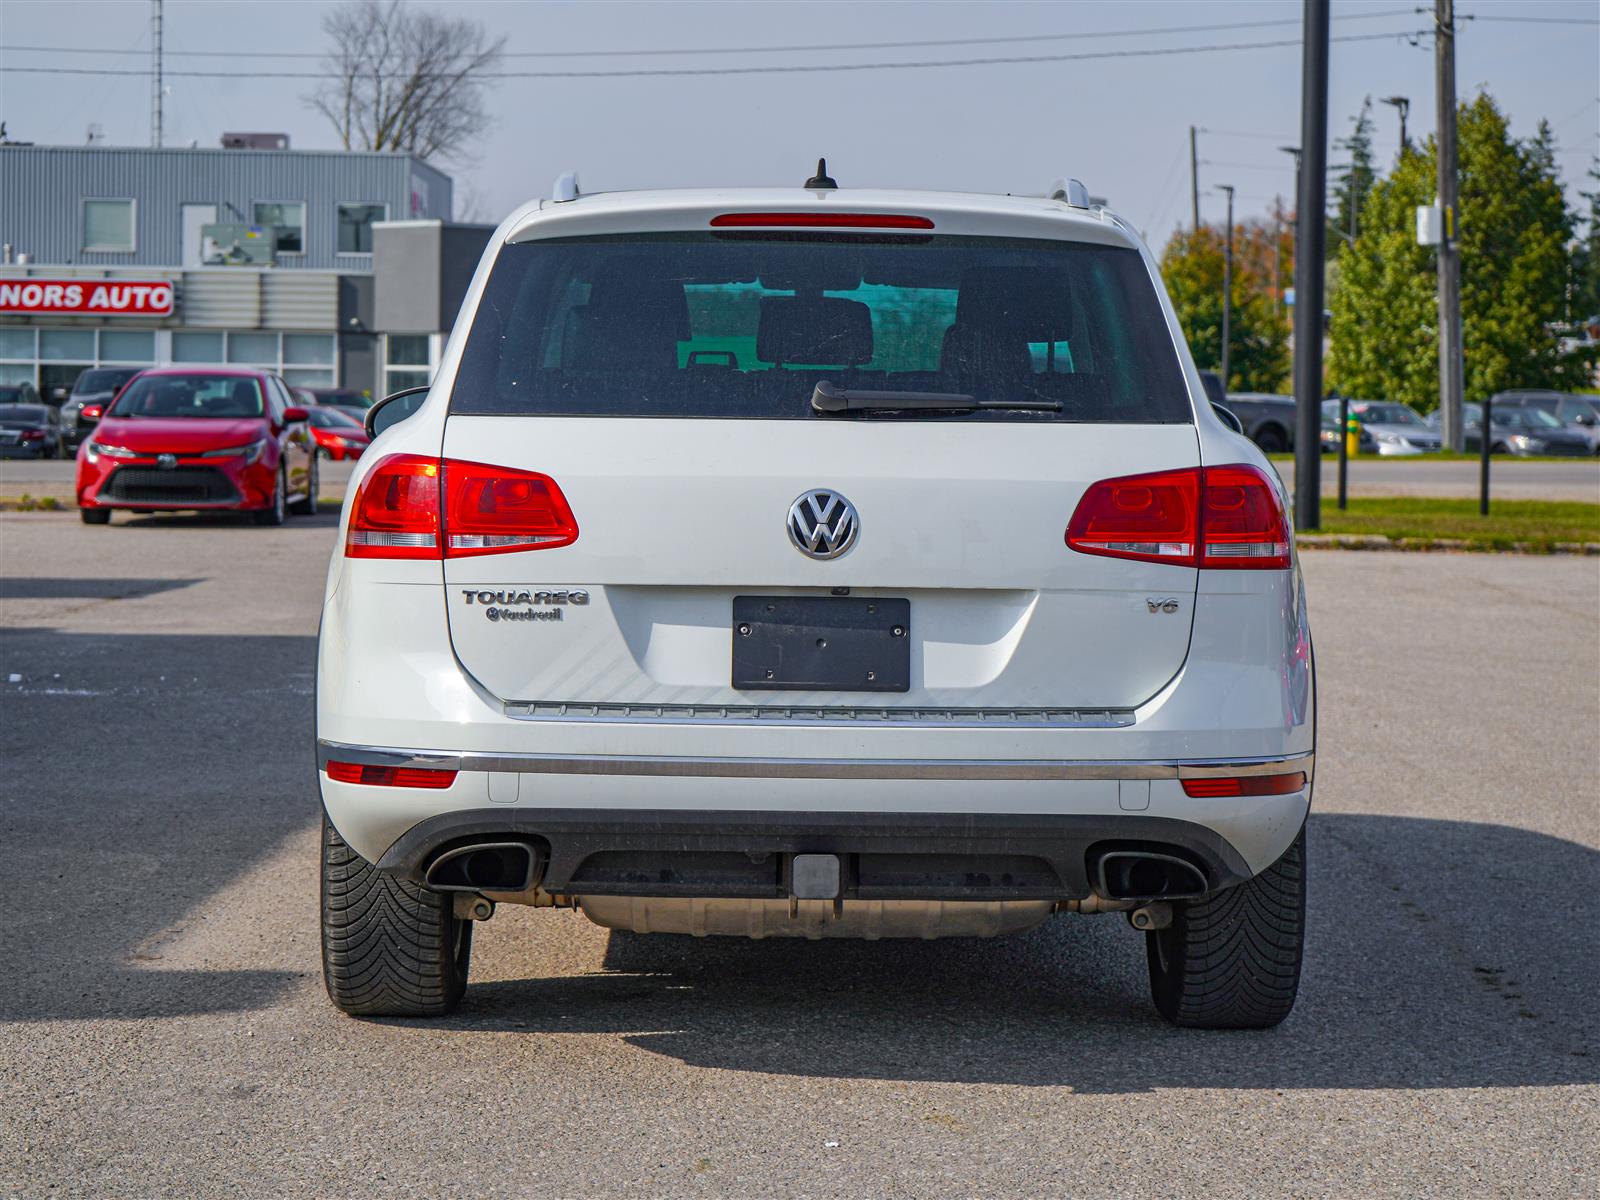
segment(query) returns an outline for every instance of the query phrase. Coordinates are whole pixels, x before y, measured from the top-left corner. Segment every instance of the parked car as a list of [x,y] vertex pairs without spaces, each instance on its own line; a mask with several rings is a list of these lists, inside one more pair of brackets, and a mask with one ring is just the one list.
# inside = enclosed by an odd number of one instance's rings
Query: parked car
[[[1509,454],[1513,456],[1588,456],[1592,454],[1589,438],[1583,432],[1569,429],[1548,412],[1540,408],[1513,406],[1503,409],[1492,405],[1490,448],[1492,454]],[[1481,449],[1482,406],[1466,402],[1463,406],[1464,439],[1466,451],[1475,452]]]
[[250,512],[259,524],[280,525],[289,511],[314,516],[318,507],[318,470],[305,408],[293,405],[288,389],[276,374],[251,369],[216,367],[168,367],[143,371],[124,387],[78,452],[77,497],[84,523],[106,524],[116,509],[144,512],[199,510]]
[[44,459],[61,457],[63,453],[58,412],[53,406],[41,403],[21,403],[11,399],[24,394],[20,387],[0,387],[0,457]]
[[352,416],[347,410],[328,406],[307,408],[309,426],[320,457],[337,461],[358,458],[371,441],[361,421]]
[[[1320,417],[1320,449],[1323,454],[1338,454],[1345,432],[1340,426],[1339,402],[1335,400],[1323,402]],[[1377,444],[1370,430],[1358,422],[1358,438],[1357,453],[1376,453]]]
[[1536,390],[1518,390],[1498,393],[1491,399],[1496,412],[1513,407],[1538,408],[1551,414],[1569,430],[1582,434],[1589,443],[1592,453],[1600,453],[1600,397],[1588,395]]
[[450,1012],[466,988],[472,924],[503,903],[572,907],[602,926],[638,932],[862,938],[999,934],[1032,926],[1054,911],[1126,911],[1145,938],[1155,1008],[1180,1026],[1269,1027],[1290,1011],[1304,936],[1304,821],[1310,801],[1315,708],[1311,642],[1282,481],[1262,453],[1226,429],[1186,364],[1181,330],[1164,316],[1159,270],[1133,228],[1064,184],[1054,199],[822,188],[636,192],[578,199],[568,179],[563,203],[528,204],[502,223],[458,317],[452,351],[430,389],[381,401],[368,418],[377,436],[354,470],[320,624],[316,717],[322,828],[321,910],[326,990],[346,1013],[424,1016]]
[[127,367],[88,368],[78,375],[71,392],[61,409],[61,423],[63,436],[68,446],[75,449],[92,430],[118,391],[139,372],[139,368]]
[[[1408,405],[1389,401],[1353,400],[1346,401],[1349,414],[1357,419],[1366,435],[1370,435],[1373,447],[1379,456],[1407,456],[1439,451],[1442,443],[1439,431]],[[1323,402],[1323,417],[1325,422],[1331,417],[1336,423],[1341,401],[1334,399]]]
[[309,393],[312,398],[311,402],[317,405],[342,409],[350,412],[359,422],[363,419],[366,411],[374,402],[373,398],[368,392],[347,388],[311,388],[303,390]]
[[1241,422],[1248,436],[1266,453],[1277,453],[1293,449],[1296,405],[1293,396],[1264,393],[1230,393],[1225,403]]

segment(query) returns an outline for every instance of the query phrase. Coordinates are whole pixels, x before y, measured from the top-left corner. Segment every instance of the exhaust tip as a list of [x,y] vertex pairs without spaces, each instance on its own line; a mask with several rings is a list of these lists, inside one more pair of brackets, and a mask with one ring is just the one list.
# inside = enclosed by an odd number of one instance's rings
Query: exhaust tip
[[1172,855],[1140,850],[1116,850],[1102,853],[1096,861],[1094,876],[1099,893],[1106,898],[1117,900],[1168,900],[1200,897],[1208,891],[1208,882],[1204,872],[1188,860]]
[[524,842],[483,842],[456,847],[438,856],[428,868],[424,878],[425,886],[435,891],[518,892],[530,890],[542,873],[543,854]]

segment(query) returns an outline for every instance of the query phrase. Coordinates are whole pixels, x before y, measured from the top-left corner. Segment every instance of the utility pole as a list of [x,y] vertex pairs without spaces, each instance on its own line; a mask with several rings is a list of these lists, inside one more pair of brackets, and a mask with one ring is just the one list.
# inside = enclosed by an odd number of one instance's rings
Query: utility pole
[[1294,388],[1296,407],[1295,529],[1311,531],[1320,527],[1320,443],[1322,379],[1329,34],[1329,0],[1303,0],[1302,120],[1300,149],[1295,272],[1296,282],[1294,366]]
[[151,22],[152,46],[151,146],[160,149],[163,144],[163,50],[162,46],[163,0],[152,0]]
[[1381,103],[1395,107],[1399,117],[1399,134],[1400,154],[1402,157],[1409,146],[1407,135],[1407,120],[1410,102],[1408,97],[1396,95],[1380,99]]
[[1457,123],[1453,0],[1436,0],[1436,73],[1438,126],[1437,143],[1437,186],[1442,226],[1437,254],[1441,432],[1444,448],[1460,452],[1464,447],[1464,430],[1462,422],[1463,368],[1460,299],[1460,264],[1457,244],[1458,204]]
[[1274,234],[1272,250],[1273,292],[1275,316],[1281,313],[1283,302],[1281,283],[1281,258],[1282,210],[1281,197],[1274,197]]
[[1197,148],[1197,127],[1192,125],[1189,129],[1191,181],[1192,216],[1192,229],[1197,235],[1200,229]]
[[1219,185],[1218,190],[1227,193],[1227,222],[1225,242],[1220,367],[1223,386],[1225,393],[1231,385],[1230,365],[1233,249],[1234,243],[1233,205],[1235,188],[1230,185]]

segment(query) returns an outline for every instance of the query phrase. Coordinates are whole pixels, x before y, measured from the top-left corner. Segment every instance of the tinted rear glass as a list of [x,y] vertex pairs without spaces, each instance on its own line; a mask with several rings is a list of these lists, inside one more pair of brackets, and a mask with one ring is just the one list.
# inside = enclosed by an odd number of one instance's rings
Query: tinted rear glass
[[145,375],[133,381],[119,396],[108,415],[115,417],[255,418],[263,415],[261,391],[255,378],[242,376],[166,375]]
[[961,393],[987,400],[1059,400],[1061,412],[915,413],[920,420],[968,420],[1175,423],[1193,420],[1175,350],[1144,263],[1135,250],[1055,241],[938,236],[742,235],[692,233],[547,240],[502,247],[477,312],[451,398],[453,413],[484,414],[815,419],[809,400],[819,379],[850,389]]

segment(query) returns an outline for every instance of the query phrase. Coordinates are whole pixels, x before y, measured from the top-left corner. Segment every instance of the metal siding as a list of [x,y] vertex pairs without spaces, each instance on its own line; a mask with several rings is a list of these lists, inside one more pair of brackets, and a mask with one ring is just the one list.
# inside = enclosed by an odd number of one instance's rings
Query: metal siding
[[[278,269],[369,270],[370,256],[335,254],[338,202],[386,203],[391,220],[410,215],[413,173],[428,180],[432,216],[450,217],[451,179],[409,155],[331,152],[0,146],[0,238],[41,265],[180,266],[182,203],[215,203],[219,221],[252,220],[254,202],[306,202],[305,254],[280,255]],[[130,253],[85,253],[81,250],[82,202],[86,198],[135,198],[136,250]]]
[[338,329],[338,276],[324,273],[271,271],[261,273],[261,325],[269,329]]
[[262,272],[255,270],[228,271],[218,270],[202,270],[185,273],[183,278],[182,303],[183,327],[206,327],[241,329],[253,329],[259,325],[262,311],[261,298]]

